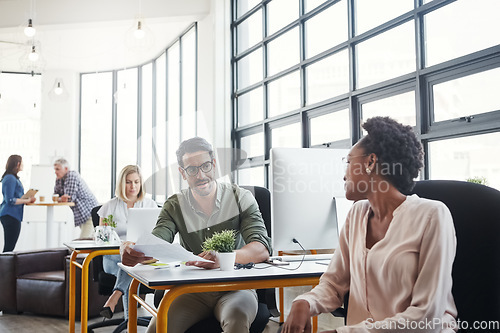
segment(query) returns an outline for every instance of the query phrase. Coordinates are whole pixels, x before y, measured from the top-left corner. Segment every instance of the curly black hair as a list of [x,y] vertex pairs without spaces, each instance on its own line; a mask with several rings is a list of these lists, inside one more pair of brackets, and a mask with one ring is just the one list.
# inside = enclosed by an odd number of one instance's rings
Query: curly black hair
[[411,126],[404,125],[388,117],[374,117],[368,119],[362,126],[369,134],[362,138],[359,144],[364,150],[366,154],[373,153],[377,155],[380,174],[387,178],[387,180],[401,192],[408,192],[414,187],[415,183],[414,179],[418,176],[419,171],[423,166],[423,149]]

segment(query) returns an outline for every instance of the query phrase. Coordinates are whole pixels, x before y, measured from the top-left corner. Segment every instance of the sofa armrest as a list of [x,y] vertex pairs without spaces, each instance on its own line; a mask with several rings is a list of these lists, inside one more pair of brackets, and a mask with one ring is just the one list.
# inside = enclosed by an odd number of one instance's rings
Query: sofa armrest
[[13,313],[17,312],[16,291],[16,281],[15,258],[15,252],[7,252],[5,253],[0,253],[0,286],[2,286],[2,291],[0,294],[0,311],[7,313]]

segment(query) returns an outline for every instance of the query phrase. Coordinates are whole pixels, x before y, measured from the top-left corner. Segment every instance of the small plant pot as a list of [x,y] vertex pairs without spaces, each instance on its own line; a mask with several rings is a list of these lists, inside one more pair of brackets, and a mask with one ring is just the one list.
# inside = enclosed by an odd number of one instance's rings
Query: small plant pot
[[234,266],[235,262],[236,252],[228,252],[226,253],[217,253],[218,261],[219,261],[220,269],[223,271],[230,271],[234,270]]
[[120,240],[119,236],[118,236],[113,227],[108,226],[95,226],[94,240],[96,244],[119,244]]

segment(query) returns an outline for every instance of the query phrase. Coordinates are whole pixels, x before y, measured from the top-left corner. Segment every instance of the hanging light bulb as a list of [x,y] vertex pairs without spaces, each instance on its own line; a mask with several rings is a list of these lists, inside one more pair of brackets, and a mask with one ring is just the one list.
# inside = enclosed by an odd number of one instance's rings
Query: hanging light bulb
[[31,51],[31,52],[28,56],[29,60],[33,62],[36,62],[39,58],[39,54],[36,52],[35,47],[33,44]]
[[32,37],[36,34],[36,30],[32,25],[32,19],[29,19],[28,22],[28,26],[24,28],[24,33],[26,36],[31,38]]
[[142,23],[139,19],[137,26],[137,28],[134,32],[134,34],[135,38],[139,39],[143,39],[145,35],[145,31],[142,28]]
[[64,101],[69,97],[68,90],[65,86],[62,78],[56,78],[53,85],[52,89],[50,90],[48,94],[50,99],[56,102],[59,102]]
[[61,83],[62,82],[58,81],[56,87],[54,89],[54,93],[57,95],[61,95],[63,92],[63,88],[61,87]]

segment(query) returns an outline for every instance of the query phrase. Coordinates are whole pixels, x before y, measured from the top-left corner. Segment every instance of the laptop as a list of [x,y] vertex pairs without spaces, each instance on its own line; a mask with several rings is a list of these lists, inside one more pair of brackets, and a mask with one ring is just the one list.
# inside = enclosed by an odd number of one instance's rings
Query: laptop
[[144,233],[149,233],[153,230],[156,225],[157,221],[161,208],[130,208],[128,212],[127,229],[126,240],[135,241]]

